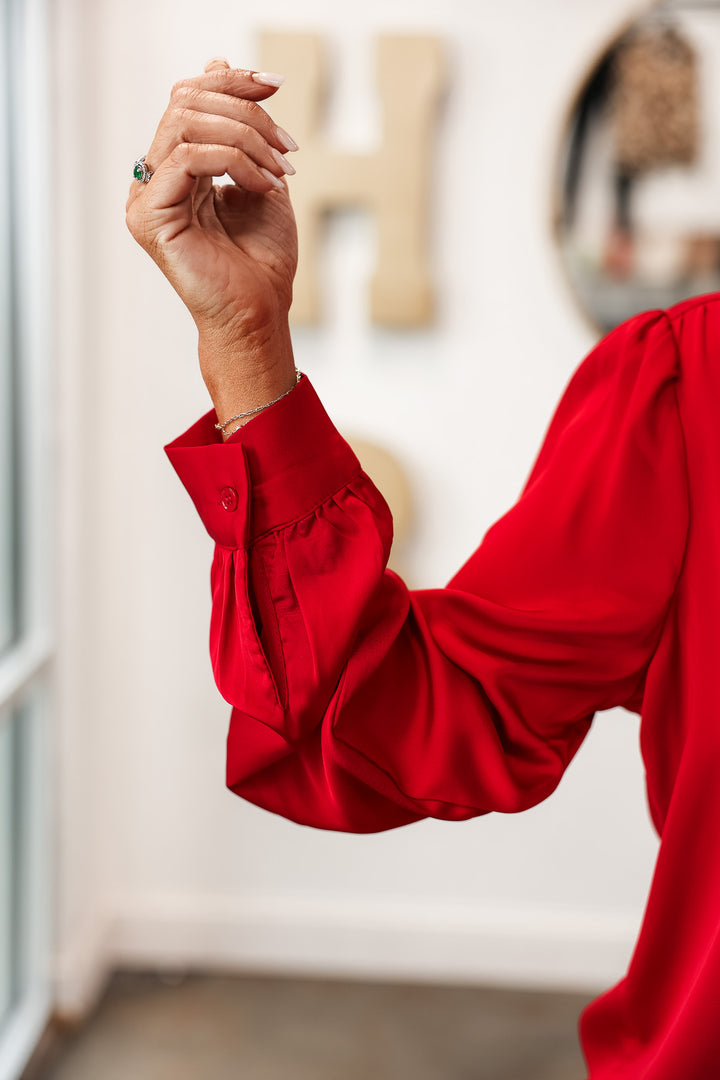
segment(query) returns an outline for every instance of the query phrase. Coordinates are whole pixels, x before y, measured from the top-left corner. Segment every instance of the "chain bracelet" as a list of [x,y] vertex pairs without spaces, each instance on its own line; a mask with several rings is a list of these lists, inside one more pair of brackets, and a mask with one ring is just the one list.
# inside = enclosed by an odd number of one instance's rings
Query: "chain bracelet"
[[295,366],[295,371],[296,377],[295,382],[291,388],[273,400],[246,412],[241,413],[229,418],[223,423],[215,423],[215,429],[222,430],[225,435],[225,427],[233,421],[249,416],[253,415],[276,403],[292,391],[298,383],[303,373]]

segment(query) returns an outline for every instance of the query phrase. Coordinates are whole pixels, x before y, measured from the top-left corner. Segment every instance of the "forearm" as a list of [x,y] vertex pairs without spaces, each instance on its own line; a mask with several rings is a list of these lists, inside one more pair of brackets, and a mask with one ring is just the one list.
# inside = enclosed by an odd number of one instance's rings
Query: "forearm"
[[[294,386],[296,380],[294,359],[288,321],[284,321],[268,331],[239,335],[229,335],[221,330],[204,329],[199,333],[198,350],[201,373],[213,403],[219,423],[274,400]],[[241,426],[252,420],[253,416],[234,421],[222,435],[224,441]]]

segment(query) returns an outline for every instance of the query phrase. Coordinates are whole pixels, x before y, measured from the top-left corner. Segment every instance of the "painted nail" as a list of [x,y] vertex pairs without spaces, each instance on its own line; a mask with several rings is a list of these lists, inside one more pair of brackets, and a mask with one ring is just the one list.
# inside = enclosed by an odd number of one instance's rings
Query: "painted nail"
[[269,181],[279,190],[284,190],[285,185],[283,183],[281,179],[275,176],[268,170],[263,167],[259,167],[261,172],[266,178]]
[[296,173],[296,169],[287,160],[283,155],[273,148],[271,148],[272,155],[279,165],[287,175],[293,175]]
[[284,75],[272,72],[253,72],[252,77],[255,81],[264,85],[279,87],[286,80]]
[[282,143],[287,151],[296,151],[300,149],[294,139],[283,129],[279,126],[276,126],[276,133],[278,138]]

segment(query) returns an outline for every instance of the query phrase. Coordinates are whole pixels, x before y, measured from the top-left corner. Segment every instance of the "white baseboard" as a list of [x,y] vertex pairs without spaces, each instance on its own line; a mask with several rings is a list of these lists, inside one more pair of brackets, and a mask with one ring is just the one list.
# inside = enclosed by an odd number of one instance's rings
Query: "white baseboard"
[[110,922],[107,916],[98,914],[95,918],[88,920],[73,940],[54,956],[52,967],[53,975],[53,1015],[64,1022],[73,1024],[81,1022],[90,1012],[102,993],[111,969],[109,936]]
[[425,905],[381,899],[377,903],[333,901],[326,897],[249,899],[231,900],[225,897],[157,895],[117,901],[107,943],[110,967],[192,969],[464,984],[546,988],[595,993],[612,985],[625,973],[639,925],[632,917],[549,911],[494,910]]

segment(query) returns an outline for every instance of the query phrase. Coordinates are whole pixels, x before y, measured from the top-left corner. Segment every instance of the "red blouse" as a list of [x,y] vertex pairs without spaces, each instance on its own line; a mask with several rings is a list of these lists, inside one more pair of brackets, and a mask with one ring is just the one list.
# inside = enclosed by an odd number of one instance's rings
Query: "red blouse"
[[459,821],[494,811],[519,812],[550,796],[586,735],[596,711],[622,706],[639,713],[648,800],[661,845],[641,931],[626,977],[586,1008],[579,1021],[591,1080],[710,1080],[720,1073],[720,851],[720,680],[718,676],[720,585],[720,297],[718,292],[634,316],[605,336],[578,366],[561,397],[522,493],[445,587],[411,590],[386,565],[393,535],[390,509],[325,411],[308,378],[222,443],[213,409],[164,448],[214,542],[210,650],[216,684],[232,708],[227,745],[227,785],[246,800],[307,826],[358,833],[387,830],[429,817]]

